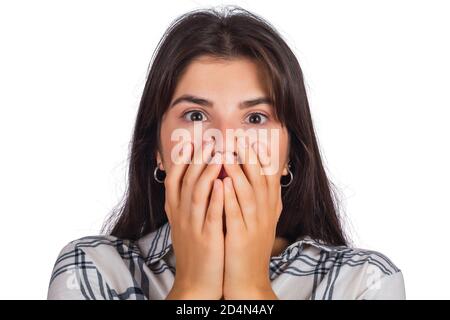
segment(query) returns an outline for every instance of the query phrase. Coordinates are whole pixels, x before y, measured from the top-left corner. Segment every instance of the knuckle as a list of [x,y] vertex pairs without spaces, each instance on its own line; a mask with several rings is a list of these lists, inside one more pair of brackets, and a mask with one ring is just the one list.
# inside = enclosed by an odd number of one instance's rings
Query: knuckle
[[195,177],[194,177],[191,175],[186,175],[183,177],[183,181],[182,183],[184,187],[189,187],[193,185],[195,181]]
[[167,173],[166,178],[164,180],[166,187],[170,187],[169,188],[174,186],[176,182],[176,178],[173,174],[169,173]]
[[203,203],[203,196],[199,190],[197,189],[192,193],[192,196],[191,201],[193,206],[198,206]]
[[171,188],[173,186],[172,179],[173,179],[172,176],[167,175],[165,179],[164,178],[164,183],[166,188]]

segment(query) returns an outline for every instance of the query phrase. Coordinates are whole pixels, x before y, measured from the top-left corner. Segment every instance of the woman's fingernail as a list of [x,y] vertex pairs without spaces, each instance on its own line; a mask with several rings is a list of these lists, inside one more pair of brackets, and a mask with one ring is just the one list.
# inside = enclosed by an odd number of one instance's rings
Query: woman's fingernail
[[220,153],[216,153],[212,158],[210,162],[212,164],[221,164],[222,160],[222,154]]
[[213,145],[215,142],[215,140],[213,139],[206,141],[205,146],[209,147]]

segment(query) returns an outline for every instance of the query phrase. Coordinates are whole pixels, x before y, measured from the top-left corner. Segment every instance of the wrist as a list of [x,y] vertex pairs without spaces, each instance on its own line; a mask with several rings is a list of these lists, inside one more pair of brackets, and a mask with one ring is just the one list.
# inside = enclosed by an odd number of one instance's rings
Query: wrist
[[228,290],[228,292],[224,292],[224,299],[227,300],[277,300],[278,298],[270,285],[262,287],[258,287],[236,288],[232,290]]
[[217,300],[222,297],[222,293],[216,294],[210,290],[203,290],[192,287],[183,287],[174,285],[169,293],[166,298],[166,300]]

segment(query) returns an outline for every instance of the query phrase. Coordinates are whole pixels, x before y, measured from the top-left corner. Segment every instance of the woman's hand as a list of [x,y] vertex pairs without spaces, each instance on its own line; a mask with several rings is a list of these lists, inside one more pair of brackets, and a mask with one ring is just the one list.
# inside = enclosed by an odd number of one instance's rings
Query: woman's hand
[[237,144],[239,157],[243,163],[243,171],[239,164],[235,163],[234,158],[231,154],[227,153],[224,165],[228,176],[224,180],[224,204],[226,220],[225,252],[224,299],[277,299],[272,289],[269,274],[269,263],[274,242],[277,224],[282,208],[280,179],[277,174],[264,175],[261,160],[265,160],[260,145],[257,152],[247,145]]
[[220,299],[222,296],[224,265],[223,202],[223,185],[221,180],[216,178],[220,171],[222,163],[221,158],[222,154],[217,152],[209,164],[204,162],[211,158],[214,143],[207,144],[202,148],[195,150],[193,162],[188,165],[193,149],[192,145],[189,141],[187,148],[187,152],[182,155],[181,163],[175,162],[165,179],[165,193],[166,197],[165,208],[172,231],[172,239],[176,260],[176,274],[173,287],[166,299]]

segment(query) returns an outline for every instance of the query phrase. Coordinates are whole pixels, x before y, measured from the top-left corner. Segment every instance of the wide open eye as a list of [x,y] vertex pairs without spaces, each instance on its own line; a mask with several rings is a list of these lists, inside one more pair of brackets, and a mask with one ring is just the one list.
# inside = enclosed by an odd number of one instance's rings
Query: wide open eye
[[247,118],[249,123],[252,124],[263,124],[267,122],[269,117],[264,114],[259,112],[252,112]]
[[202,111],[196,110],[192,110],[184,113],[182,116],[184,120],[192,122],[197,121],[203,121],[207,120],[206,116]]

